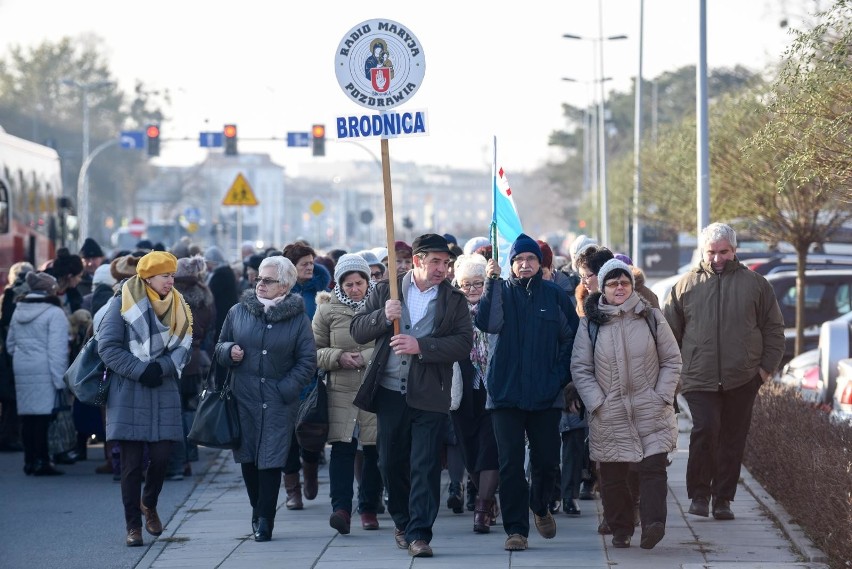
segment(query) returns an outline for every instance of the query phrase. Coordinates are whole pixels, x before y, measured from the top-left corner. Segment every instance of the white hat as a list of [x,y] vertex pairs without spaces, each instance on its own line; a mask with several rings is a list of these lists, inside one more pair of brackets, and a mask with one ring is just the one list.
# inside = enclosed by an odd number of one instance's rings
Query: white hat
[[477,236],[479,237],[474,237],[468,240],[463,247],[463,251],[465,255],[469,255],[475,252],[479,248],[490,244],[489,238],[482,236]]
[[100,284],[104,284],[111,287],[116,284],[116,280],[112,277],[110,263],[104,263],[97,267],[92,278],[92,285],[96,286]]
[[343,254],[338,260],[335,266],[334,275],[335,282],[339,285],[342,278],[349,273],[354,272],[358,272],[363,274],[366,280],[370,280],[370,269],[368,263],[364,258],[357,254]]
[[357,251],[357,255],[360,255],[366,261],[368,265],[372,266],[375,265],[380,265],[382,264],[375,254],[370,250]]
[[596,241],[586,235],[581,234],[570,244],[569,251],[572,269],[576,272],[578,269],[577,264],[577,260],[580,254],[590,247],[597,245]]
[[605,262],[604,264],[598,272],[598,284],[602,290],[607,279],[608,274],[615,270],[621,269],[625,272],[630,280],[632,286],[634,283],[634,277],[632,271],[628,265],[622,261],[614,258]]
[[378,260],[380,261],[388,256],[388,251],[386,247],[376,247],[371,250]]

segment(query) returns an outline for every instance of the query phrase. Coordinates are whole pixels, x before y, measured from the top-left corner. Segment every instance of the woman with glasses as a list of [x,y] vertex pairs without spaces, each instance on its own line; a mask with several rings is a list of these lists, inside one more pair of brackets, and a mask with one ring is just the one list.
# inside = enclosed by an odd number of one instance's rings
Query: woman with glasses
[[260,265],[254,288],[244,292],[239,303],[228,311],[215,351],[215,359],[218,364],[232,369],[234,395],[237,401],[241,435],[241,446],[233,451],[234,461],[241,464],[243,478],[252,508],[252,529],[255,541],[270,541],[273,528],[282,473],[289,451],[300,400],[300,393],[314,376],[316,368],[316,351],[314,338],[302,295],[290,292],[297,278],[296,268],[287,258],[280,256],[264,258]]
[[363,454],[360,470],[358,504],[362,528],[366,530],[378,530],[379,524],[376,516],[380,500],[381,482],[376,444],[377,422],[375,414],[361,410],[352,404],[363,379],[364,373],[373,353],[374,343],[358,344],[351,337],[350,324],[355,313],[362,308],[375,287],[370,278],[370,268],[366,259],[357,254],[344,254],[339,258],[334,270],[335,286],[331,292],[319,292],[316,297],[317,307],[312,324],[317,350],[317,365],[326,372],[329,414],[329,432],[328,441],[331,445],[329,468],[330,495],[332,508],[329,525],[341,534],[350,534],[356,455],[360,443]]
[[574,382],[588,412],[591,459],[599,463],[605,519],[613,533],[613,547],[628,548],[634,531],[633,498],[627,481],[630,464],[637,464],[639,476],[640,513],[642,530],[640,547],[652,549],[664,537],[666,520],[667,456],[676,446],[678,432],[673,403],[681,369],[680,351],[671,329],[659,309],[654,308],[634,290],[634,278],[630,267],[620,260],[610,259],[596,273],[604,291],[590,294],[585,304],[585,316],[575,337],[571,367]]
[[580,286],[576,287],[575,292],[577,315],[582,318],[585,314],[584,309],[584,303],[587,297],[592,293],[600,292],[600,288],[597,273],[604,263],[613,258],[614,254],[606,247],[594,245],[587,248],[577,257],[577,269],[580,280]]
[[[461,448],[465,467],[469,474],[478,494],[475,501],[473,530],[477,533],[490,533],[490,527],[496,523],[497,509],[495,497],[499,479],[497,445],[492,426],[490,413],[485,407],[487,395],[486,382],[488,367],[496,345],[497,335],[488,334],[473,326],[473,345],[469,358],[458,362],[453,367],[451,414],[454,429]],[[484,291],[487,262],[484,256],[475,254],[458,256],[455,265],[455,282],[467,298],[471,319],[477,314],[479,301]]]

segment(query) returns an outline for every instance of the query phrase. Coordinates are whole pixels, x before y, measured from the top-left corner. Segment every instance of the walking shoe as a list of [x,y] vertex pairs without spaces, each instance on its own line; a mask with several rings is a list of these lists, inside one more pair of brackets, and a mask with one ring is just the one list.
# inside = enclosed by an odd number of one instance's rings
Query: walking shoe
[[579,500],[593,500],[594,496],[593,485],[591,481],[582,481],[579,494]]
[[543,538],[548,539],[554,538],[556,534],[556,523],[552,513],[548,510],[544,516],[540,516],[534,513],[534,519],[536,528],[538,532]]
[[600,523],[597,529],[597,533],[603,535],[608,535],[612,533],[612,531],[605,518]]
[[363,530],[375,530],[379,529],[379,523],[375,513],[366,512],[360,514],[361,523]]
[[143,545],[143,539],[142,537],[141,528],[133,528],[128,531],[126,539],[126,545],[129,547],[135,547]]
[[397,547],[401,549],[408,549],[409,545],[405,538],[405,530],[394,527],[394,537]]
[[95,468],[95,474],[113,474],[113,468],[112,463],[109,459],[104,463]]
[[457,514],[463,513],[464,507],[461,484],[459,483],[450,483],[448,492],[447,507]]
[[712,511],[713,517],[717,520],[731,520],[735,519],[734,514],[730,508],[730,501],[726,499],[714,498]]
[[271,540],[271,534],[274,524],[274,520],[262,517],[258,517],[257,524],[257,529],[254,534],[254,540],[257,542],[267,542]]
[[424,540],[420,540],[418,539],[409,544],[408,549],[410,556],[415,557],[433,557],[433,551],[429,544]]
[[523,536],[519,534],[510,534],[506,540],[504,545],[504,549],[508,551],[522,551],[527,549],[528,542],[527,537]]
[[661,541],[665,534],[665,525],[661,522],[653,522],[643,529],[641,534],[640,547],[643,549],[653,549],[655,545]]
[[613,547],[618,548],[630,548],[631,536],[629,535],[624,535],[622,536],[613,536],[612,543]]
[[581,513],[580,507],[577,499],[572,499],[568,500],[563,500],[563,512],[567,515],[571,517],[580,517]]
[[163,530],[163,526],[157,512],[155,507],[149,508],[142,504],[140,504],[142,512],[145,518],[145,526],[148,533],[154,536],[158,536],[162,534]]
[[709,517],[709,506],[708,499],[702,496],[698,496],[693,499],[689,508],[688,513],[694,515],[705,517]]
[[330,526],[341,534],[345,535],[350,533],[350,526],[351,514],[343,509],[337,509],[331,515],[329,521]]
[[550,502],[548,506],[549,511],[553,514],[559,513],[561,504],[559,499]]
[[302,461],[303,487],[304,499],[311,500],[315,499],[318,493],[318,463]]

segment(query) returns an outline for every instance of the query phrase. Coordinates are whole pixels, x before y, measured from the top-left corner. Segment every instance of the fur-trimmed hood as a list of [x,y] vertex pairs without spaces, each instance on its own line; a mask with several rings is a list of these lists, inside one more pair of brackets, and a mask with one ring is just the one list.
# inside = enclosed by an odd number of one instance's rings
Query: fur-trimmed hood
[[[652,309],[651,304],[641,295],[634,291],[633,295],[626,300],[623,304],[618,307],[602,307],[599,302],[604,293],[598,292],[592,293],[584,300],[584,308],[585,314],[590,322],[594,322],[600,326],[610,320],[612,316],[606,308],[619,309],[623,309],[629,311],[634,311],[646,318]],[[635,297],[636,301],[631,300]]]
[[251,314],[259,318],[265,318],[270,322],[279,322],[291,319],[305,312],[305,304],[302,296],[296,293],[288,293],[286,298],[265,312],[265,307],[257,298],[254,289],[247,289],[241,297],[240,302],[247,310]]
[[185,277],[175,277],[175,287],[183,296],[186,302],[192,307],[198,307],[205,308],[214,306],[214,297],[208,287],[194,276],[189,276]]
[[322,304],[327,304],[332,302],[333,296],[331,292],[327,291],[321,291],[316,294],[315,300],[317,305],[318,306]]

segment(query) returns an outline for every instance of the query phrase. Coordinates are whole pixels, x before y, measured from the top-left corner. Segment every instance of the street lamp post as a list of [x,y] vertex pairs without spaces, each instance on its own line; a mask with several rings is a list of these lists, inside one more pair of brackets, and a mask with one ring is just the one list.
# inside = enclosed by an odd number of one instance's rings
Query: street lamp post
[[599,185],[601,240],[602,244],[610,246],[608,194],[606,170],[606,142],[605,119],[605,100],[603,50],[604,41],[622,40],[627,39],[627,35],[602,36],[602,14],[599,10],[599,37],[587,37],[570,34],[563,34],[564,38],[571,39],[592,41],[594,46],[593,55],[593,61],[595,81],[600,83],[600,94],[598,114],[598,133]]
[[93,90],[108,87],[114,84],[109,81],[98,81],[87,83],[83,83],[70,79],[63,79],[62,83],[68,86],[73,87],[81,91],[82,95],[83,119],[82,127],[83,133],[81,172],[78,183],[77,192],[78,238],[78,245],[81,245],[84,239],[89,236],[88,219],[88,185],[87,178],[84,174],[83,165],[88,166],[89,150],[89,92]]

